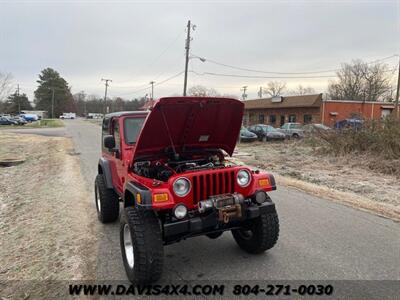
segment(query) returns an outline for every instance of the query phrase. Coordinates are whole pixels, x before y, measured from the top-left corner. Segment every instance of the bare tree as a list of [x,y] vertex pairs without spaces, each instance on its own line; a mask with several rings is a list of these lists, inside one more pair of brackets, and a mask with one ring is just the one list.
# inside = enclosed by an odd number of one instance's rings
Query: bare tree
[[390,97],[391,83],[387,72],[388,68],[386,64],[378,63],[371,65],[359,60],[355,60],[350,64],[343,64],[341,68],[337,73],[338,79],[329,83],[328,88],[328,92],[331,98],[337,100],[366,100],[371,101],[386,100]]
[[208,97],[219,96],[219,94],[216,90],[212,88],[208,88],[200,85],[195,85],[197,86],[192,86],[188,91],[188,95],[192,96],[205,97],[210,96]]
[[9,73],[4,73],[0,72],[0,101],[2,101],[11,93],[12,85],[11,87],[12,75]]
[[292,89],[289,93],[292,95],[307,95],[314,94],[316,93],[315,89],[309,86],[305,87],[300,84],[298,87],[293,90]]
[[285,82],[275,81],[271,81],[267,83],[267,87],[265,88],[263,88],[263,92],[267,94],[272,97],[279,96],[286,90],[286,84]]

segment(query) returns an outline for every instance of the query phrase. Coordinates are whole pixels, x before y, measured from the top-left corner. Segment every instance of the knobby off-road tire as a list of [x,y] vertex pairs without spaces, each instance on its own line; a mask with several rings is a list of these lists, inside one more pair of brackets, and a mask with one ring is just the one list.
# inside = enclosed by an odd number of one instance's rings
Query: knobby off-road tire
[[163,266],[163,261],[164,255],[161,229],[159,221],[154,212],[131,207],[126,207],[121,219],[120,234],[121,251],[124,265],[128,279],[133,283],[142,285],[152,283],[156,281],[161,277]]
[[276,211],[271,212],[263,213],[260,216],[250,222],[249,226],[245,227],[241,229],[232,230],[232,234],[239,247],[245,251],[252,254],[258,254],[272,248],[276,243],[278,239],[279,235],[279,220]]
[[108,223],[113,222],[117,220],[119,215],[119,198],[115,191],[106,187],[104,176],[101,174],[97,174],[95,181],[95,199],[98,217],[99,220],[103,223]]

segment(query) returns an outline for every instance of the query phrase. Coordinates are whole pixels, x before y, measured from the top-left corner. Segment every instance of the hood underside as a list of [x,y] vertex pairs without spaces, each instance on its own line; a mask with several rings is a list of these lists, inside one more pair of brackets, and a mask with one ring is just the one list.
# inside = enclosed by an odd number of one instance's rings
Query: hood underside
[[159,99],[154,105],[144,124],[137,141],[134,153],[134,160],[140,157],[164,152],[167,149],[180,153],[187,149],[197,148],[202,149],[222,149],[230,155],[234,154],[233,153],[240,130],[242,121],[244,105],[241,101],[233,99],[225,98],[193,97],[169,97]]

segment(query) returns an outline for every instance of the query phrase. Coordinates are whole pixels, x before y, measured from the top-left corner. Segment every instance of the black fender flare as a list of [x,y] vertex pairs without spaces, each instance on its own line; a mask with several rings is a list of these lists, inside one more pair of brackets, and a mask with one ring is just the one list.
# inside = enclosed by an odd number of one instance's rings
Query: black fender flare
[[[134,205],[143,208],[147,209],[151,209],[152,207],[152,195],[150,189],[149,189],[145,186],[137,182],[131,181],[130,181],[126,183],[123,198],[124,207],[130,206],[127,202],[126,195],[126,191],[128,191],[133,195],[134,199]],[[139,193],[141,200],[139,204],[137,201],[137,196]]]
[[110,164],[108,160],[102,157],[99,159],[98,166],[98,173],[103,175],[106,183],[106,187],[109,189],[113,189],[114,188],[112,182],[112,176],[111,171]]

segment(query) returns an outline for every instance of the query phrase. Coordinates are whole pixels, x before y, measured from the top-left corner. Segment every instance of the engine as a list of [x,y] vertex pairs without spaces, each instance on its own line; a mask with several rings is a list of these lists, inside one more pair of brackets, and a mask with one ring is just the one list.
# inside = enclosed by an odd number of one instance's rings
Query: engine
[[169,159],[138,161],[133,164],[134,172],[139,175],[145,177],[155,179],[166,182],[172,175],[182,173],[188,171],[221,168],[225,167],[225,163],[222,155],[216,155],[218,154],[205,157],[198,158],[192,157],[189,159]]

